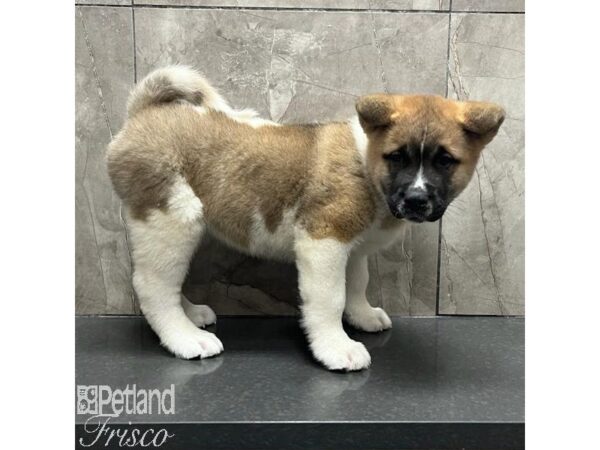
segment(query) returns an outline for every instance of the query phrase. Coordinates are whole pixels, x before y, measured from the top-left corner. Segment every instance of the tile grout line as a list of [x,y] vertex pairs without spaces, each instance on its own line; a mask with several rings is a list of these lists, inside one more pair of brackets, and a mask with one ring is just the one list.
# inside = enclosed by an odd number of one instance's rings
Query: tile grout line
[[136,33],[135,10],[135,4],[132,0],[132,6],[131,10],[132,16],[132,29],[133,51],[133,67],[134,83],[137,84],[137,54]]
[[450,52],[451,33],[452,17],[452,0],[449,0],[448,23],[447,51],[446,72],[445,98],[448,98],[449,93],[448,82],[449,76]]
[[437,250],[436,273],[436,294],[435,315],[438,316],[440,315],[440,303],[441,281],[441,256],[442,234],[442,223],[443,219],[440,217],[440,222],[438,228],[438,245]]
[[[443,218],[440,218],[438,230],[438,245],[437,250],[436,273],[436,294],[435,315],[440,317],[440,304],[441,282],[441,253],[443,225]],[[449,89],[448,85],[449,81],[450,61],[450,45],[451,37],[452,15],[452,0],[449,0],[448,19],[447,56],[446,63],[445,86],[445,97],[448,98],[449,94]]]
[[[120,207],[120,215],[124,230],[126,243],[129,257],[131,278],[131,297],[132,307],[134,314],[141,315],[141,310],[138,304],[137,299],[133,285],[133,274],[134,270],[132,253],[129,238],[129,232],[123,214],[122,206],[123,202],[121,200]],[[137,84],[137,80],[136,41],[135,18],[135,8],[131,7],[132,33],[133,64],[133,77],[134,85]],[[132,6],[134,5],[133,0],[132,1]]]
[[183,9],[206,10],[223,10],[242,11],[246,10],[286,12],[346,12],[367,13],[371,12],[382,13],[430,14],[446,14],[450,13],[471,14],[507,14],[524,15],[525,11],[481,11],[459,10],[455,11],[447,10],[399,9],[378,9],[374,10],[357,8],[309,8],[295,7],[287,8],[277,7],[229,6],[219,6],[185,5],[141,4],[122,5],[103,3],[92,4],[78,3],[74,4],[78,7],[104,7],[127,8],[166,9]]
[[381,73],[380,75],[383,87],[385,92],[389,94],[389,88],[387,80],[385,73],[383,62],[381,48],[377,34],[376,30],[375,21],[372,8],[371,7],[371,0],[368,0],[369,11],[370,15],[371,24],[373,32],[373,36],[374,44],[376,48],[378,56]]

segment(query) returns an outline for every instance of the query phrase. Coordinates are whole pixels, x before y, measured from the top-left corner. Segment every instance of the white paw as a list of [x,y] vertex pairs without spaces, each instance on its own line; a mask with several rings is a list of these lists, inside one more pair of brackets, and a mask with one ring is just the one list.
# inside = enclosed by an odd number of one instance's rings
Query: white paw
[[179,357],[185,359],[190,359],[198,357],[203,358],[207,358],[218,354],[223,351],[223,345],[219,339],[212,333],[191,326],[191,323],[189,328],[185,327],[185,329],[172,332],[162,338],[162,345],[164,346],[174,354]]
[[314,357],[330,370],[356,371],[369,367],[371,360],[370,355],[362,343],[354,341],[347,337],[334,339],[320,339],[312,342],[311,347]]
[[202,328],[209,325],[216,323],[217,317],[213,310],[209,306],[205,305],[195,305],[190,303],[190,306],[185,307],[185,312],[189,319],[197,326]]
[[346,314],[347,321],[353,326],[361,330],[369,332],[377,332],[392,328],[392,321],[384,310],[378,307],[374,308],[363,309],[356,312],[348,311]]

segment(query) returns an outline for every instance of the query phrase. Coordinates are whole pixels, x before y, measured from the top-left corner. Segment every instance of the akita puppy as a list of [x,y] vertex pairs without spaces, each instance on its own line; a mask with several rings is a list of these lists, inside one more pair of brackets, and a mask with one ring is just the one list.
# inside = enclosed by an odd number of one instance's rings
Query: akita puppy
[[453,101],[434,95],[365,95],[356,101],[357,116],[345,122],[301,125],[283,125],[258,118],[254,110],[235,111],[200,74],[190,68],[175,66],[153,71],[134,88],[128,102],[128,119],[107,150],[108,169],[115,189],[126,206],[134,266],[133,283],[145,317],[165,347],[180,358],[211,357],[223,351],[223,345],[214,334],[200,328],[215,322],[217,317],[208,306],[191,304],[180,291],[191,258],[202,236],[207,232],[234,248],[253,256],[295,261],[298,268],[302,321],[313,356],[329,369],[350,371],[368,368],[372,359],[362,343],[350,339],[343,329],[342,318],[358,329],[374,333],[391,327],[390,317],[380,308],[371,307],[365,295],[368,279],[367,256],[395,242],[408,222],[436,221],[471,179],[482,148],[494,138],[505,116],[501,107],[490,103]]

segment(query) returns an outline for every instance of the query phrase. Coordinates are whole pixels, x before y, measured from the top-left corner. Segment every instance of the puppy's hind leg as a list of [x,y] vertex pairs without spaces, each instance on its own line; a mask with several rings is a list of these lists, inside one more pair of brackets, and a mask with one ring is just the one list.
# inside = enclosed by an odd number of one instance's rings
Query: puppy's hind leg
[[173,196],[166,211],[153,210],[142,220],[130,218],[128,224],[130,229],[134,267],[133,285],[139,297],[141,309],[153,330],[157,333],[163,345],[174,354],[185,359],[199,357],[204,358],[219,354],[223,349],[222,343],[215,335],[207,331],[199,329],[186,313],[182,304],[181,288],[192,256],[205,228],[202,218],[202,204],[186,184],[182,186],[187,189],[188,198],[184,199]]

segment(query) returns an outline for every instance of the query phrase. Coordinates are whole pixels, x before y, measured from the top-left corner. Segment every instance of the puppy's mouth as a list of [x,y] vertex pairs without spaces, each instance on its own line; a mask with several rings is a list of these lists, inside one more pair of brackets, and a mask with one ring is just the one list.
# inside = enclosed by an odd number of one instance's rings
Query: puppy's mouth
[[434,222],[440,219],[443,215],[445,211],[445,208],[434,208],[428,207],[427,209],[419,210],[413,210],[406,208],[401,204],[389,204],[390,213],[397,219],[404,219],[415,223]]

